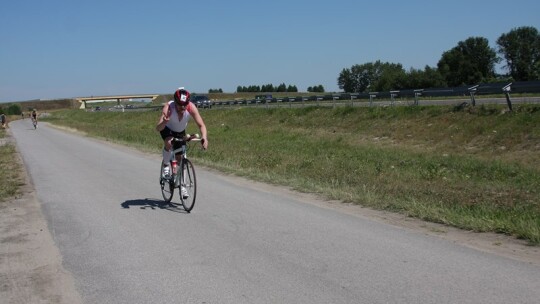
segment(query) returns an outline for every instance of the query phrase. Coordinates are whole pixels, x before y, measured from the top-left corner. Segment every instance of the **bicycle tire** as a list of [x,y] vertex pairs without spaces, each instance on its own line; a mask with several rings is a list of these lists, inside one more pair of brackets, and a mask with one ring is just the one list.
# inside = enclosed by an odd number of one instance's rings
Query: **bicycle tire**
[[161,176],[162,172],[162,167],[160,167],[160,182],[161,190],[163,198],[166,203],[170,203],[172,199],[173,198],[175,185],[174,184],[175,176],[173,175],[170,179],[166,179]]
[[[195,170],[190,160],[184,159],[182,163],[182,173],[181,178],[180,185],[186,188],[186,190],[189,195],[186,199],[180,194],[180,198],[183,207],[185,211],[189,213],[193,208],[195,204],[197,191],[197,184],[196,179]],[[181,189],[179,191],[181,194]]]

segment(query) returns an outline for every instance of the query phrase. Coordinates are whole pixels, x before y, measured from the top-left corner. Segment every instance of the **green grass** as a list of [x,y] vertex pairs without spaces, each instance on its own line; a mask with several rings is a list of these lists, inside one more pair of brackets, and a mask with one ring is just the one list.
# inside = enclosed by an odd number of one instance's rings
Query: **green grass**
[[[393,211],[430,221],[442,223],[469,230],[499,232],[528,240],[532,244],[540,245],[540,106],[516,106],[513,113],[503,113],[504,107],[484,106],[457,111],[450,107],[421,107],[336,108],[310,107],[295,109],[267,109],[247,108],[228,110],[211,110],[202,112],[209,131],[210,148],[205,153],[193,148],[192,156],[197,163],[260,181],[289,186],[300,191],[316,193],[329,199],[336,199],[377,209]],[[154,129],[159,112],[130,113],[110,112],[94,113],[74,110],[56,112],[50,121],[56,124],[65,125],[108,140],[133,145],[150,152],[159,153],[162,144],[159,135]],[[197,131],[191,122],[189,131]]]
[[[0,145],[0,202],[6,201],[16,196],[19,192],[20,187],[22,184],[20,176],[20,173],[22,169],[18,162],[16,160],[16,152],[15,147],[11,144],[7,144],[3,145]],[[6,134],[5,130],[0,129],[0,138],[5,138]]]

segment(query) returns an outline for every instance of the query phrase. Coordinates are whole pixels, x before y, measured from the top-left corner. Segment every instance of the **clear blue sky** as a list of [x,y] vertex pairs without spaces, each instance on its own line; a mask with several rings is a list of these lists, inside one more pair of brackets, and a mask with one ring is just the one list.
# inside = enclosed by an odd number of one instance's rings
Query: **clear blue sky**
[[443,53],[470,37],[486,37],[494,48],[500,35],[520,26],[532,26],[540,30],[540,0],[490,1],[427,1],[291,0],[257,1],[213,0],[200,1],[104,0],[83,1],[73,0],[1,0],[0,5],[0,102],[135,93],[172,93],[179,85],[197,93],[220,88],[227,92],[234,92],[238,85],[289,84],[297,86],[300,91],[306,91],[307,87],[322,84],[327,91],[339,91],[337,79],[342,69],[377,60],[402,64],[405,69],[413,68],[422,69],[427,65],[435,67]]

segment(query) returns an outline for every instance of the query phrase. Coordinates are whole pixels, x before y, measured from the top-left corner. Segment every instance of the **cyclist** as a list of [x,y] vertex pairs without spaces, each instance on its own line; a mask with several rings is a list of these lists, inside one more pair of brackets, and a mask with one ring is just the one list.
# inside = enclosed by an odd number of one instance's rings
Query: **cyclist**
[[4,113],[2,113],[1,115],[0,113],[1,126],[2,128],[6,128],[7,126],[7,119]]
[[38,115],[36,109],[33,109],[31,113],[31,117],[32,121],[33,122],[35,127],[37,127],[37,121],[38,123],[37,119]]
[[[174,137],[182,138],[185,134],[186,127],[190,118],[193,117],[201,133],[201,142],[203,149],[207,149],[208,145],[207,130],[204,122],[196,106],[190,102],[190,93],[182,87],[174,92],[174,99],[168,102],[164,105],[158,122],[156,128],[164,141],[163,160],[163,177],[168,178],[170,175],[170,169],[168,166],[168,162],[171,157],[172,149],[172,141]],[[188,197],[187,191],[182,187],[181,192],[184,198]]]

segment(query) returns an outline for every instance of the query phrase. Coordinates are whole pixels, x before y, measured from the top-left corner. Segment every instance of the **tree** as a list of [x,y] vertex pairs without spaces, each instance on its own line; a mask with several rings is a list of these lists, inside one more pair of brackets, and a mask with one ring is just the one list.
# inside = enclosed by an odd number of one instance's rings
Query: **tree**
[[407,77],[406,73],[401,64],[387,63],[382,64],[376,63],[378,77],[374,78],[370,87],[370,90],[375,91],[387,91],[399,89],[403,89],[407,88]]
[[308,93],[309,92],[324,93],[325,91],[323,86],[321,85],[317,85],[312,87],[311,86],[307,88]]
[[287,88],[287,92],[298,92],[298,90],[296,86],[294,85],[289,85]]
[[460,41],[457,46],[448,51],[444,52],[438,63],[438,69],[441,74],[449,86],[458,86],[468,84],[473,84],[481,82],[487,79],[492,79],[495,75],[495,64],[500,61],[496,54],[495,50],[489,47],[488,40],[482,37],[471,37],[464,41]]
[[540,79],[540,35],[537,29],[533,27],[522,27],[513,29],[509,32],[500,36],[497,41],[499,48],[498,53],[502,55],[506,61],[506,67],[514,80],[519,81],[527,81]]
[[360,65],[354,65],[349,69],[344,68],[340,74],[338,78],[338,86],[346,92],[362,92],[366,91],[370,84],[372,80],[373,74],[373,63],[367,63]]
[[278,86],[276,91],[279,92],[286,92],[287,88],[285,84],[283,83]]
[[8,108],[0,108],[2,110],[0,111],[2,114],[11,115],[21,115],[22,111],[20,105],[18,104],[11,104],[6,107]]
[[338,78],[338,86],[346,92],[364,92],[368,88],[371,81],[370,77],[373,63],[366,63],[361,65],[354,65],[349,69],[344,68],[340,74]]
[[407,88],[412,89],[416,89],[438,87],[445,87],[446,83],[443,77],[436,68],[433,68],[426,65],[424,70],[417,69],[411,68],[407,74]]
[[273,85],[271,84],[266,84],[268,85],[263,85],[261,89],[261,92],[274,92],[275,90]]
[[405,88],[406,84],[406,74],[401,64],[387,63],[389,62],[384,63],[379,60],[373,63],[367,63],[360,65],[354,65],[349,69],[343,69],[338,78],[338,86],[346,92],[362,92],[382,90],[399,89]]

